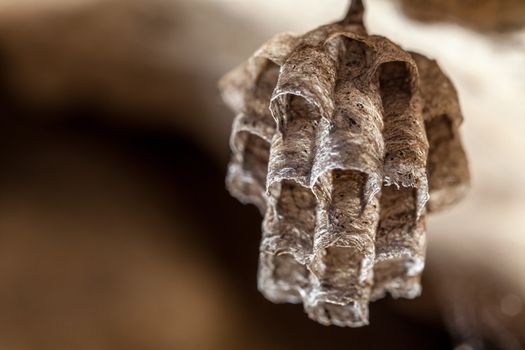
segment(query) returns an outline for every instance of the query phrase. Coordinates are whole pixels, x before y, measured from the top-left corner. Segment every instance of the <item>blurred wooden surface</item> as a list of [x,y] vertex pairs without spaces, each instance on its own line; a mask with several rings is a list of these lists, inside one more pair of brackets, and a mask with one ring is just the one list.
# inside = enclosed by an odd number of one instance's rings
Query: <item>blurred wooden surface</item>
[[[438,316],[440,287],[458,279],[441,271],[476,271],[472,284],[481,279],[486,268],[503,280],[504,292],[525,296],[525,182],[525,158],[520,153],[525,146],[525,43],[524,32],[500,36],[487,36],[450,25],[424,25],[405,19],[390,0],[371,0],[366,20],[370,30],[435,58],[457,85],[466,120],[463,133],[473,176],[473,188],[467,199],[453,210],[430,219],[428,278],[423,298],[415,301],[385,301],[372,308],[371,327],[356,330],[325,328],[309,321],[298,306],[269,304],[256,291],[255,281],[260,219],[255,208],[241,206],[224,191],[223,179],[232,117],[218,98],[215,81],[226,71],[245,59],[265,39],[279,31],[303,31],[341,16],[346,2],[304,0],[299,11],[295,1],[115,0],[0,0],[0,194],[0,346],[10,349],[141,349],[151,347],[158,349],[309,348],[343,348],[362,343],[375,350],[387,343],[393,348],[446,348],[451,343]],[[525,335],[523,318],[509,316],[509,322]]]

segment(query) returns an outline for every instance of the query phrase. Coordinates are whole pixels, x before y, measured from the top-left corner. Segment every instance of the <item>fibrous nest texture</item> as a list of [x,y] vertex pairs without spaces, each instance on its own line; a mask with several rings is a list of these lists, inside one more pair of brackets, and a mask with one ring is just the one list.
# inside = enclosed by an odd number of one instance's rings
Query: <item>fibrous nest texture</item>
[[458,134],[462,118],[454,87],[435,62],[421,55],[407,52],[384,37],[368,34],[362,24],[362,4],[354,1],[345,20],[318,28],[303,35],[280,34],[269,40],[246,62],[226,75],[219,83],[223,99],[236,114],[231,133],[232,156],[226,180],[229,191],[242,202],[255,204],[263,215],[258,278],[258,289],[272,302],[302,303],[309,316],[320,323],[354,327],[368,324],[368,303],[389,294],[395,297],[413,298],[421,294],[420,276],[424,266],[425,246],[425,215],[454,203],[464,194],[469,178],[465,155]]

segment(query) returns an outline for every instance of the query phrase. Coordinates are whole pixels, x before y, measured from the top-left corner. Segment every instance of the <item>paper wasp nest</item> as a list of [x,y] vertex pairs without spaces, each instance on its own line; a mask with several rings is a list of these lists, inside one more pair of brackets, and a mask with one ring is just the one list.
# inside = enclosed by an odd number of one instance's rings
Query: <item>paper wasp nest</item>
[[424,266],[426,212],[438,210],[456,201],[464,194],[468,181],[468,168],[457,130],[462,118],[454,87],[434,61],[420,55],[406,52],[384,37],[367,34],[362,22],[363,5],[358,1],[353,3],[346,18],[340,22],[324,26],[300,36],[280,34],[265,43],[248,61],[225,76],[219,84],[224,100],[236,114],[231,135],[232,157],[226,181],[229,191],[242,202],[255,204],[264,215],[258,277],[258,289],[272,302],[302,303],[309,316],[320,323],[354,327],[368,324],[368,302],[386,296],[413,298],[420,294],[420,276]]

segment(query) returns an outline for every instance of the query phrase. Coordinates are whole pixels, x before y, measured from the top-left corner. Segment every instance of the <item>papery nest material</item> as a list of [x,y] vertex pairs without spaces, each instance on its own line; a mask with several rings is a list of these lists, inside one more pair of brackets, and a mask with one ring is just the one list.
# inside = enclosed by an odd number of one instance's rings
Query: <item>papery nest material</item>
[[303,35],[280,34],[269,40],[246,62],[223,77],[219,84],[224,101],[236,113],[230,141],[232,154],[226,181],[229,191],[242,202],[255,204],[264,215],[258,277],[258,289],[272,302],[302,303],[309,316],[320,323],[355,327],[368,324],[368,302],[390,294],[394,297],[414,298],[421,293],[420,276],[424,266],[425,244],[425,214],[452,204],[464,195],[469,179],[467,163],[458,132],[462,119],[454,87],[435,62],[421,55],[406,52],[385,37],[368,35],[362,21],[363,9],[362,1],[354,1],[343,21],[320,27]]

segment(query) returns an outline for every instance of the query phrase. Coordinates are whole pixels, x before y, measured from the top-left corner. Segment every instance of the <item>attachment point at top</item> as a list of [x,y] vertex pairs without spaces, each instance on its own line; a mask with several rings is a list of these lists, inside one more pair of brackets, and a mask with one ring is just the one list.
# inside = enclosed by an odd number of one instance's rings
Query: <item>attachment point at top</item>
[[346,15],[342,21],[342,23],[347,24],[363,24],[363,18],[365,7],[364,9],[363,1],[361,0],[351,0],[351,2],[348,10]]

